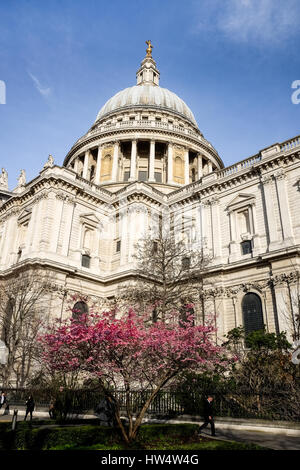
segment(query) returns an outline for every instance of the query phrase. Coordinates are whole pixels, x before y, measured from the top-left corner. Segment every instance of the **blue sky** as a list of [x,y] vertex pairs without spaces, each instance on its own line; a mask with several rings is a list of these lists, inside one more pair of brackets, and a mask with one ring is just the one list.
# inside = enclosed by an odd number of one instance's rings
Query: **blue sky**
[[0,167],[7,168],[10,190],[16,186],[20,169],[25,168],[28,181],[36,176],[51,153],[60,166],[66,154],[76,140],[89,129],[102,105],[119,90],[136,84],[135,73],[145,55],[145,40],[150,38],[154,45],[153,54],[161,74],[160,84],[179,95],[192,110],[202,132],[218,151],[226,166],[243,159],[276,142],[280,142],[300,134],[300,106],[292,103],[292,82],[300,79],[300,0],[152,0],[148,2],[137,0],[97,0],[11,0],[0,4],[0,80],[6,83],[6,104],[0,104]]

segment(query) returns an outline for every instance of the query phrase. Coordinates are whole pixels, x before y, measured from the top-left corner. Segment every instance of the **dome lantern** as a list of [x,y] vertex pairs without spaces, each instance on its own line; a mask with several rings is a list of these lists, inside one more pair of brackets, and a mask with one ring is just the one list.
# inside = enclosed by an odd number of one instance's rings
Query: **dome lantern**
[[156,62],[152,57],[152,50],[153,46],[149,40],[145,43],[149,46],[146,50],[146,57],[142,60],[141,66],[138,70],[136,74],[137,80],[137,85],[148,85],[159,86],[159,81],[160,73],[156,66]]

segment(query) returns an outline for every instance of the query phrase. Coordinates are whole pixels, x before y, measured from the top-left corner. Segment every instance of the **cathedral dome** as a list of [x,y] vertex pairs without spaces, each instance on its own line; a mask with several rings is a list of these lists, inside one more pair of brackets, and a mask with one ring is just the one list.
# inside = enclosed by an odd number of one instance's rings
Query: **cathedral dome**
[[149,39],[146,55],[136,73],[136,84],[120,91],[110,98],[101,108],[94,123],[86,134],[77,140],[65,158],[64,165],[72,169],[84,179],[99,184],[109,185],[110,189],[117,190],[123,185],[136,181],[146,181],[152,184],[157,184],[167,192],[174,186],[186,185],[199,179],[203,176],[224,166],[216,150],[204,137],[199,129],[193,113],[186,103],[173,92],[160,86],[160,73],[151,54],[153,47]]
[[193,125],[197,127],[196,121],[192,112],[182,99],[168,89],[148,83],[144,83],[142,84],[129,87],[119,92],[107,101],[98,113],[96,122],[103,119],[107,115],[129,108],[137,107],[150,108],[158,108],[162,111],[170,111],[179,115],[189,120]]

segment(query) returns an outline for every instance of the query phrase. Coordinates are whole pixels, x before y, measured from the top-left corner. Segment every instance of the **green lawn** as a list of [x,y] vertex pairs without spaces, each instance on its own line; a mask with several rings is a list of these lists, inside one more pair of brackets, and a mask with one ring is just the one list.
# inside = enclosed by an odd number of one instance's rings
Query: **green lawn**
[[18,423],[16,432],[11,431],[11,423],[0,423],[0,450],[7,450],[196,450],[266,450],[260,446],[254,444],[212,439],[203,436],[199,437],[195,434],[198,429],[198,425],[194,424],[145,424],[140,427],[136,441],[129,446],[125,444],[118,430],[94,424],[83,423],[62,425],[47,421],[41,422],[36,421],[31,424],[22,422]]
[[105,445],[100,444],[96,444],[91,446],[83,446],[85,447],[71,445],[59,446],[48,449],[49,450],[70,450],[74,451],[79,450],[93,451],[106,450],[175,450],[186,450],[203,451],[207,450],[210,451],[214,450],[218,451],[225,450],[267,450],[257,445],[251,444],[241,443],[229,441],[228,442],[222,441],[213,441],[215,442],[200,443],[192,443],[180,444],[161,443],[154,447],[141,446],[137,445],[133,445],[129,447],[121,444],[112,445],[108,447]]

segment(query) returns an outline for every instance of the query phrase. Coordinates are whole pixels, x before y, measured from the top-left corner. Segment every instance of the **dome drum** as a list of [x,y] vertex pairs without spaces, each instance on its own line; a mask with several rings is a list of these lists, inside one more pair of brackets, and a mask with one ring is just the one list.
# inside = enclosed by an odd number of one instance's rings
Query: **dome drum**
[[98,185],[127,184],[133,181],[145,181],[149,183],[170,186],[186,185],[200,179],[204,175],[224,167],[222,162],[216,151],[199,130],[193,113],[181,98],[167,89],[159,86],[159,78],[160,74],[152,57],[147,54],[137,73],[137,84],[121,91],[108,100],[100,110],[94,124],[86,135],[79,139],[65,158],[64,165],[73,170],[81,177]]

